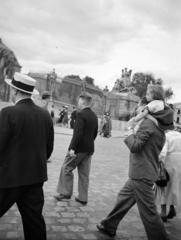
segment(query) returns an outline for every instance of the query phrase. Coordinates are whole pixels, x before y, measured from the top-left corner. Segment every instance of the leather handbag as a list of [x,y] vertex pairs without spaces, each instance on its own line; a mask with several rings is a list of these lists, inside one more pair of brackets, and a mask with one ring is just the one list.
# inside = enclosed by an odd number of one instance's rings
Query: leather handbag
[[165,167],[163,162],[161,160],[159,163],[159,173],[158,178],[156,182],[156,185],[160,187],[166,187],[170,179],[169,175]]

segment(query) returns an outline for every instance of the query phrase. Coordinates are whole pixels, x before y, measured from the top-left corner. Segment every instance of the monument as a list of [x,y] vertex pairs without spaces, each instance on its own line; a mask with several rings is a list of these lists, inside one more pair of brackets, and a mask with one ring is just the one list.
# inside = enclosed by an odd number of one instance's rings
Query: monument
[[131,82],[131,78],[132,70],[129,70],[128,72],[127,68],[126,68],[122,69],[122,71],[121,78],[117,79],[112,90],[112,92],[128,92],[130,91],[129,87]]
[[134,110],[140,98],[135,95],[134,94],[134,90],[131,86],[130,87],[132,70],[128,70],[127,68],[123,68],[121,72],[121,77],[116,80],[113,88],[112,91],[108,92],[103,95],[107,96],[105,98],[106,103],[105,106],[105,111],[110,113],[113,118],[123,120],[127,120]]
[[47,85],[46,89],[47,88],[46,90],[50,93],[50,97],[52,98],[55,90],[56,84],[57,74],[55,73],[55,69],[53,69],[53,71],[47,74]]

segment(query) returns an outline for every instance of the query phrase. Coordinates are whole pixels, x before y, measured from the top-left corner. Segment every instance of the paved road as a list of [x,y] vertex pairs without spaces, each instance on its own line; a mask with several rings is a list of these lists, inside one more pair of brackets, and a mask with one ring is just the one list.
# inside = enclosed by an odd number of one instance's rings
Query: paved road
[[[70,129],[56,128],[55,143],[55,148],[52,157],[52,162],[48,164],[49,181],[44,185],[45,195],[45,202],[44,213],[47,226],[47,234],[49,240],[68,240],[73,239],[102,240],[111,239],[98,232],[95,226],[112,208],[114,204],[118,190],[122,187],[127,178],[128,164],[128,151],[123,142],[122,133],[120,132],[113,132],[113,137],[108,139],[98,137],[96,141],[96,152],[92,160],[92,164],[90,181],[89,202],[87,206],[84,206],[74,201],[77,189],[77,173],[75,173],[74,195],[70,201],[60,202],[54,200],[53,196],[56,192],[56,187],[61,165],[63,161],[68,145],[70,141],[72,132]],[[116,240],[147,240],[145,232],[138,213],[137,206],[133,207],[120,224],[117,233]],[[13,206],[4,217],[0,219],[0,240],[11,239],[23,239],[23,231],[20,216],[15,205]],[[170,235],[171,240],[181,240],[181,216],[165,224],[167,230]]]

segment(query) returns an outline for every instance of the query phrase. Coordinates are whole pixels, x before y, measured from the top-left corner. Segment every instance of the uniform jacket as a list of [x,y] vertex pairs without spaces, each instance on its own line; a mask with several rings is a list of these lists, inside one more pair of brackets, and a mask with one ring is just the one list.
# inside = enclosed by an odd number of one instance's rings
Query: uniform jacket
[[0,115],[0,188],[19,187],[17,186],[29,185],[46,181],[47,179],[47,160],[50,156],[52,152],[53,148],[54,136],[53,124],[50,116],[48,112],[34,104],[34,102],[30,99],[22,99],[14,106],[7,107],[1,110]]
[[154,182],[158,177],[158,169],[159,155],[161,151],[165,141],[165,135],[163,130],[157,126],[154,122],[149,119],[145,119],[141,124],[138,130],[135,134],[130,135],[124,140],[130,151],[129,177],[132,179],[145,179]]
[[71,149],[75,151],[75,153],[88,153],[92,154],[94,151],[94,141],[97,135],[98,127],[98,120],[96,115],[90,108],[86,108],[77,113],[76,120],[75,122],[73,136],[69,147],[69,151]]

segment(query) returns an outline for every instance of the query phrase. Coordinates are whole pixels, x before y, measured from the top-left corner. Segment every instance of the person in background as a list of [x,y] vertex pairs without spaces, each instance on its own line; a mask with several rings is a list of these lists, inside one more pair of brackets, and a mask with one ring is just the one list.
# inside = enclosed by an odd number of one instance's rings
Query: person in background
[[88,93],[84,93],[79,96],[78,105],[78,110],[77,115],[74,127],[73,136],[71,142],[69,146],[67,155],[66,156],[61,170],[57,188],[58,194],[54,196],[56,200],[60,201],[71,198],[73,191],[73,171],[76,167],[78,171],[78,196],[74,199],[78,202],[84,205],[86,205],[88,201],[88,196],[89,176],[91,163],[91,159],[94,152],[94,142],[97,135],[98,127],[98,120],[96,114],[91,110],[92,102],[92,96]]
[[64,107],[63,105],[62,110],[60,110],[58,122],[59,123],[62,125],[62,121],[65,113],[65,105]]
[[[173,129],[174,130],[167,130],[166,133],[166,139],[165,144],[161,152],[160,157],[160,161],[162,161],[169,175],[169,181],[166,187],[162,188],[161,188],[157,186],[156,196],[157,204],[161,205],[161,216],[163,221],[166,223],[167,219],[171,219],[176,216],[176,211],[177,213],[181,212],[181,190],[180,192],[181,186],[181,133],[178,132]],[[167,212],[167,206],[169,207],[168,211],[168,215]]]
[[65,105],[63,119],[62,120],[62,124],[64,127],[68,127],[68,107],[66,106]]
[[47,112],[48,110],[48,106],[50,98],[50,94],[48,92],[44,92],[42,95],[42,108],[46,110]]
[[22,218],[25,240],[46,240],[46,227],[42,212],[44,203],[43,186],[44,183],[47,179],[47,160],[50,156],[53,150],[54,136],[54,131],[51,118],[48,112],[40,107],[34,104],[31,98],[35,88],[36,82],[34,79],[26,75],[16,72],[13,79],[6,79],[7,84],[11,85],[12,100],[15,105],[8,107],[2,109],[0,113],[0,197],[0,218],[4,215],[14,203],[16,203]]
[[104,116],[102,124],[102,129],[101,134],[103,137],[107,137],[107,138],[111,137],[111,133],[112,127],[111,118],[109,114],[110,113],[105,113]]

